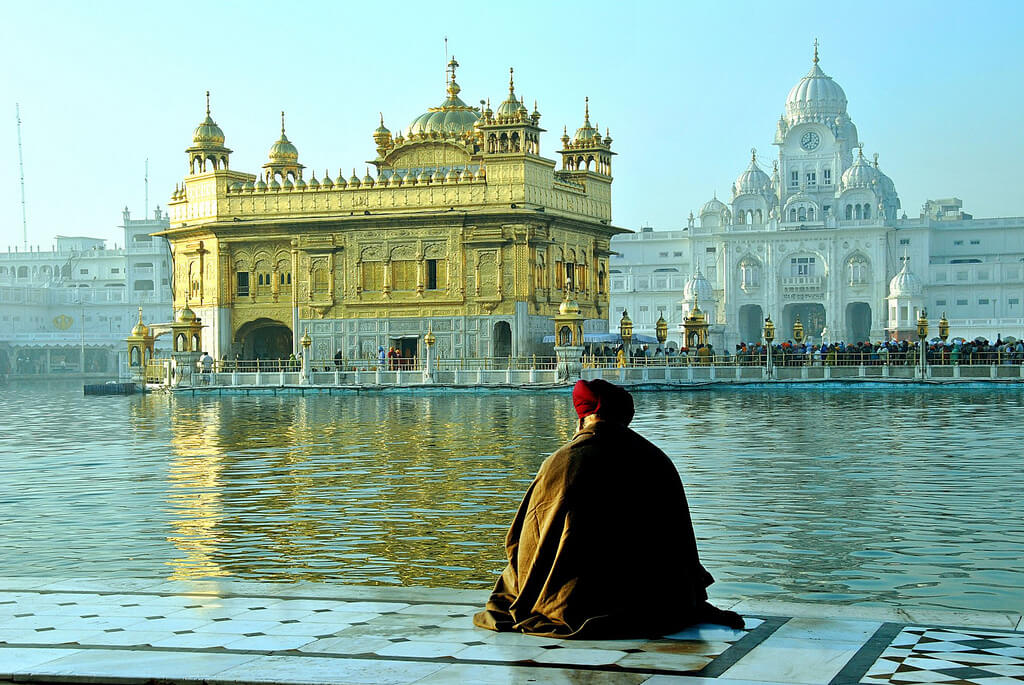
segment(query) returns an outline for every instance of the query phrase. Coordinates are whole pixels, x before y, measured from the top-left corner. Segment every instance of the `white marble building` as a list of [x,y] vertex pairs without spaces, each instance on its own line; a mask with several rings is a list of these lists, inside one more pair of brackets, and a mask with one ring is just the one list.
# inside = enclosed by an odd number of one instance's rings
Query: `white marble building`
[[628,309],[637,333],[652,334],[659,312],[663,311],[673,340],[681,340],[676,325],[695,294],[710,299],[699,304],[711,317],[710,338],[717,348],[760,339],[765,315],[776,321],[779,339],[787,339],[798,315],[811,340],[857,341],[909,336],[921,307],[927,308],[935,333],[942,311],[949,317],[952,336],[996,338],[998,334],[1024,337],[1024,277],[1024,218],[973,219],[956,198],[927,201],[917,219],[907,219],[893,182],[879,167],[877,153],[866,159],[842,88],[819,67],[816,48],[811,70],[790,90],[773,139],[779,153],[766,172],[754,150],[746,169],[735,179],[728,202],[713,197],[682,230],[650,231],[618,236],[612,239],[610,325],[615,329],[624,309]]
[[56,236],[51,250],[37,248],[27,251],[10,248],[0,255],[0,374],[39,375],[81,372],[116,376],[119,360],[127,353],[124,339],[138,318],[138,307],[143,306],[145,323],[172,320],[170,278],[172,259],[166,240],[149,234],[168,229],[168,215],[158,207],[151,216],[133,220],[127,208],[122,212],[124,243],[109,249],[102,238]]

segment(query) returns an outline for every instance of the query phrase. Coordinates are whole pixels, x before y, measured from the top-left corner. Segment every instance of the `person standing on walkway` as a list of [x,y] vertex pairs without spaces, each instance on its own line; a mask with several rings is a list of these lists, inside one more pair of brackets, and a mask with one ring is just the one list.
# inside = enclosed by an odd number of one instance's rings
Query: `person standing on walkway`
[[508,563],[497,582],[484,611],[473,617],[477,627],[545,636],[594,639],[662,636],[696,623],[717,623],[740,629],[745,625],[740,615],[711,606],[705,589],[715,581],[700,562],[685,491],[675,466],[661,450],[627,427],[635,414],[631,395],[620,387],[599,379],[576,382],[572,397],[579,420],[575,437],[545,460],[525,496],[507,534],[505,546]]

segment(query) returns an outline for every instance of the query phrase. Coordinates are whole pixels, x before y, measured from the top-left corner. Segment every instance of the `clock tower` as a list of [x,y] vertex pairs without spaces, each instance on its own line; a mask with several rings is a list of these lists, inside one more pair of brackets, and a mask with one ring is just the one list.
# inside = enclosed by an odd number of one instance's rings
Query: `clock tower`
[[820,68],[816,40],[811,70],[791,90],[786,101],[785,112],[779,119],[774,144],[779,147],[779,219],[784,224],[818,223],[837,213],[835,199],[837,186],[844,170],[852,164],[852,151],[858,143],[857,131],[847,112],[847,100],[843,89]]

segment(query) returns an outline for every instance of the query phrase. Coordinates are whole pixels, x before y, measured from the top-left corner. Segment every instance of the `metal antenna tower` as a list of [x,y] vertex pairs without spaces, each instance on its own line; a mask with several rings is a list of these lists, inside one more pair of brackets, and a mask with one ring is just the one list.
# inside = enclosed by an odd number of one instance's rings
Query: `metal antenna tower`
[[20,105],[16,102],[17,139],[18,143],[20,186],[23,231],[23,247],[26,252],[28,251],[26,207],[23,160],[20,111]]

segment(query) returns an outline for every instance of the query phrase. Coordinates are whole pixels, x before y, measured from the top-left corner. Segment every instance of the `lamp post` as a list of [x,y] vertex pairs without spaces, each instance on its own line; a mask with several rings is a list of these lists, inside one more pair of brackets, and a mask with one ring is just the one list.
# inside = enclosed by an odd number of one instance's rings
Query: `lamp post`
[[949,323],[945,312],[943,312],[938,325],[939,327],[939,332],[938,334],[944,345],[945,344],[949,335]]
[[663,317],[663,312],[660,312],[658,321],[656,323],[656,337],[660,345],[663,345],[667,339],[668,329],[667,323]]
[[627,364],[629,364],[631,359],[630,350],[630,343],[632,338],[633,326],[632,322],[628,316],[628,311],[624,309],[623,311],[623,315],[620,321],[620,335],[623,341],[624,354]]
[[426,362],[423,371],[423,383],[434,383],[434,365],[432,349],[436,341],[436,337],[432,334],[432,330],[428,327],[428,331],[424,338],[424,342],[426,346]]
[[805,335],[804,328],[800,320],[799,315],[797,315],[793,325],[792,336],[795,343],[799,345],[804,341]]
[[922,309],[917,320],[917,333],[920,343],[919,352],[921,364],[921,378],[923,379],[926,374],[926,341],[928,334],[928,322],[926,309]]
[[769,378],[772,376],[772,362],[771,357],[772,345],[775,335],[775,326],[769,315],[765,319],[763,335],[766,342],[767,352],[767,371]]
[[310,365],[309,353],[312,341],[308,333],[308,328],[300,340],[303,349],[302,356],[301,376],[302,382],[307,384],[311,382]]

